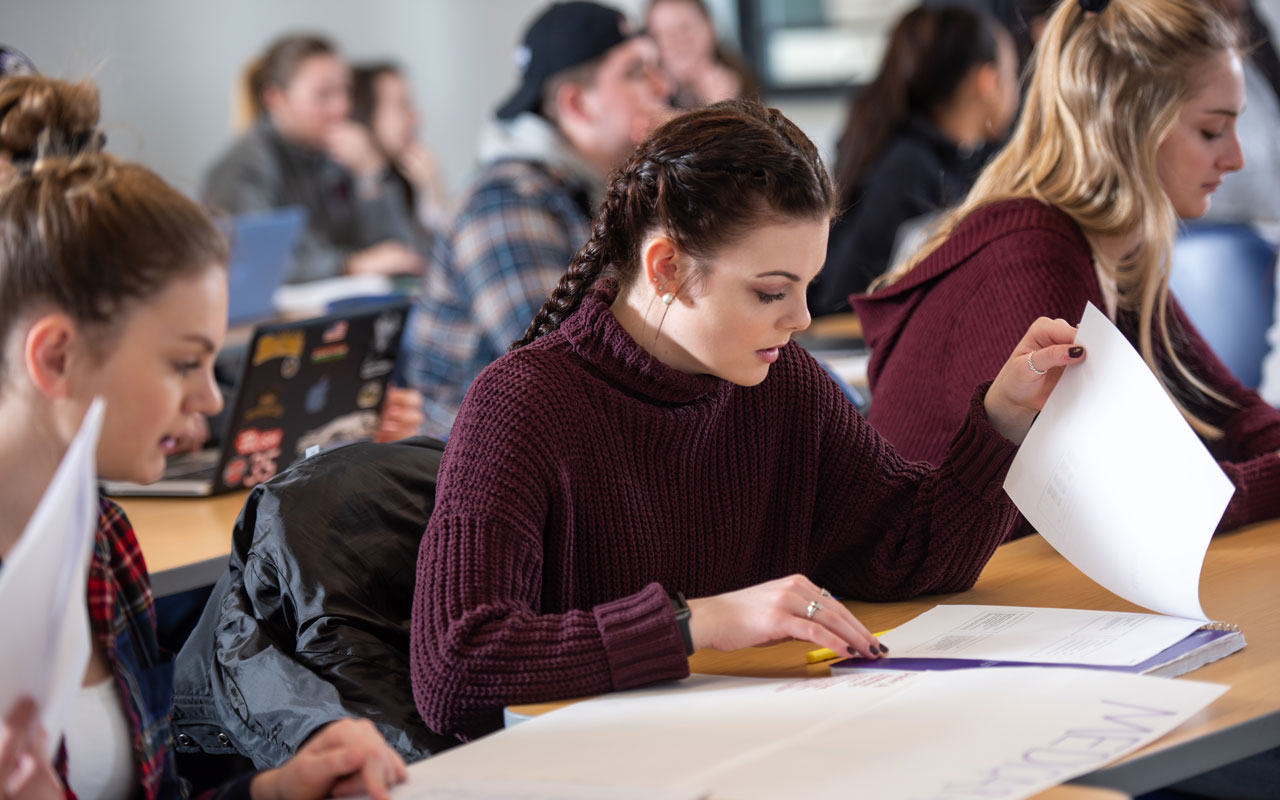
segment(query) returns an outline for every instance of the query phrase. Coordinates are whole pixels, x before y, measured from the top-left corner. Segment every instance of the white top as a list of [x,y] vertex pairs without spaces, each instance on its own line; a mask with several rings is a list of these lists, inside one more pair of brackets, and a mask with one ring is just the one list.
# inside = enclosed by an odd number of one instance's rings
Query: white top
[[127,800],[135,794],[137,783],[131,735],[122,699],[111,675],[97,685],[80,688],[68,711],[64,739],[67,750],[68,785],[80,800]]

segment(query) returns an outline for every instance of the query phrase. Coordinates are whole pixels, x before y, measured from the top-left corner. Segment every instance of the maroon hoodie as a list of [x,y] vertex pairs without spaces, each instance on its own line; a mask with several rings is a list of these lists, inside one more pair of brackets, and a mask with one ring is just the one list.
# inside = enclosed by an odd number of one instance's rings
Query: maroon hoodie
[[[972,213],[939,248],[897,283],[872,294],[850,297],[873,353],[868,372],[873,399],[868,420],[904,457],[937,463],[967,409],[974,385],[994,377],[1034,320],[1041,315],[1079,323],[1087,301],[1106,309],[1089,246],[1077,224],[1062,211],[1033,199],[995,202]],[[1183,363],[1204,382],[1238,406],[1230,409],[1182,388],[1174,389],[1183,403],[1225,432],[1221,440],[1205,442],[1237,489],[1220,525],[1221,531],[1280,514],[1280,413],[1236,380],[1212,352],[1173,300],[1170,309],[1170,327]],[[1137,341],[1134,315],[1121,313],[1116,323],[1132,343]]]

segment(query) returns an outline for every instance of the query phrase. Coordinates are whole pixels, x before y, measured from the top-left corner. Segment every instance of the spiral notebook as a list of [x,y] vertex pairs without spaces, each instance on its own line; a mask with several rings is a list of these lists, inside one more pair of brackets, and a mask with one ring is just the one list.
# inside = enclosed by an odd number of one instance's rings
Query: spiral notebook
[[984,659],[932,658],[915,657],[887,658],[871,661],[861,658],[850,658],[832,664],[833,669],[855,669],[885,671],[946,671],[977,668],[1043,666],[1084,668],[1172,678],[1188,673],[1242,649],[1246,644],[1244,636],[1235,625],[1223,623],[1210,623],[1194,631],[1179,641],[1140,663],[1129,665],[1101,665],[1084,663],[1039,662]]

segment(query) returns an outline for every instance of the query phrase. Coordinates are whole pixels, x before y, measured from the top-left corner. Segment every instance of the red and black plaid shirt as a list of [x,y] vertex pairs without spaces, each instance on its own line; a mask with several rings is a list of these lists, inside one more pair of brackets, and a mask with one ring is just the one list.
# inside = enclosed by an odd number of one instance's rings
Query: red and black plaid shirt
[[[124,512],[113,501],[101,496],[97,532],[88,574],[87,599],[90,626],[95,646],[104,652],[119,691],[130,730],[136,768],[137,800],[168,800],[187,797],[187,785],[178,778],[171,739],[170,714],[172,691],[171,662],[161,654],[156,635],[156,615],[148,571],[134,532]],[[200,800],[247,798],[250,773],[216,791],[203,794]],[[62,747],[57,766],[66,786],[66,750]],[[66,798],[73,800],[75,795],[67,786]]]
[[[139,799],[150,800],[184,795],[177,778],[170,742],[168,697],[152,697],[157,682],[144,674],[162,663],[156,636],[156,619],[152,592],[145,562],[131,526],[122,510],[113,501],[101,496],[96,537],[88,572],[87,599],[90,627],[95,647],[104,653],[119,691],[132,739]],[[57,767],[66,784],[66,758],[64,748]],[[67,786],[66,798],[74,798],[74,792]]]

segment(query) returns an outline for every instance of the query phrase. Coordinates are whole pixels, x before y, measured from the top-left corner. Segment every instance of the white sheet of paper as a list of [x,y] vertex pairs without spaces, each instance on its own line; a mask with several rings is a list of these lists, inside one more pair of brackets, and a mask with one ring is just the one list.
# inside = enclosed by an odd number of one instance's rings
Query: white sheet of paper
[[1199,599],[1199,575],[1208,544],[1235,489],[1166,394],[1140,356],[1101,311],[1088,304],[1075,341],[1088,349],[1085,362],[1066,371],[1030,430],[1010,467],[1004,488],[1022,513],[1053,547],[1089,577],[1118,596],[1156,612],[1206,620]]
[[22,534],[0,571],[0,609],[7,610],[0,620],[0,714],[6,714],[22,696],[31,696],[40,708],[41,721],[48,736],[51,758],[59,745],[68,705],[83,680],[90,653],[90,633],[86,600],[87,571],[97,528],[98,496],[96,481],[96,452],[104,406],[98,398],[91,405],[80,428]]
[[393,790],[395,800],[427,798],[430,787],[468,779],[512,781],[534,787],[551,783],[604,787],[657,786],[708,792],[711,797],[741,800],[834,796],[962,800],[997,796],[1016,800],[1095,769],[1163,735],[1226,691],[1225,686],[1067,668],[1011,668],[927,673],[861,673],[829,678],[782,680],[695,676],[683,682],[614,694],[570,706],[410,766],[408,783]]
[[1125,666],[1139,664],[1186,637],[1201,625],[1200,621],[1160,615],[1068,609],[954,604],[939,605],[880,637],[895,657],[999,660],[1059,664],[1083,664],[1099,666]]

